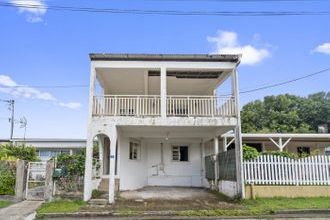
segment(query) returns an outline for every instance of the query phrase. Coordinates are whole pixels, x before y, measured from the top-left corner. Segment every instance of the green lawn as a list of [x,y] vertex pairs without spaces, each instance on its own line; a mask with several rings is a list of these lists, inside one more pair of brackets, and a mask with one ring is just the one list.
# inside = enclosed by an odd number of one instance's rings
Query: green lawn
[[11,203],[12,205],[12,202],[7,200],[0,200],[0,208],[3,208],[10,205]]
[[79,211],[79,209],[86,205],[86,202],[84,202],[80,200],[55,200],[55,201],[44,203],[37,209],[37,213],[39,214],[52,213],[71,213]]
[[[318,198],[260,198],[253,200],[233,201],[231,202],[241,204],[237,207],[239,208],[225,209],[193,210],[176,211],[177,215],[184,216],[240,216],[263,215],[268,215],[280,210],[299,209],[330,209],[330,197],[320,197]],[[38,215],[41,216],[47,213],[71,213],[79,211],[82,208],[86,206],[86,202],[79,200],[57,200],[52,202],[44,203],[37,211]],[[129,210],[129,209],[124,212],[119,210],[116,211],[120,214],[127,215],[132,215],[140,213],[136,210]]]
[[260,198],[253,200],[244,200],[240,202],[244,208],[242,209],[220,210],[222,209],[208,210],[196,210],[184,211],[178,212],[179,215],[194,216],[231,216],[254,215],[268,215],[281,210],[304,209],[330,209],[330,197],[320,197],[316,198]]

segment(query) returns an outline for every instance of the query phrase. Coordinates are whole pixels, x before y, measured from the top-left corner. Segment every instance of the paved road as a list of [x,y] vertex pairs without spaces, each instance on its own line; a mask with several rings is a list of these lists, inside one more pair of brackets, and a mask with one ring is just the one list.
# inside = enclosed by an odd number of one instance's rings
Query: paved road
[[26,217],[35,212],[35,210],[44,202],[42,201],[29,201],[25,200],[25,201],[20,202],[1,209],[0,210],[0,220],[22,220]]

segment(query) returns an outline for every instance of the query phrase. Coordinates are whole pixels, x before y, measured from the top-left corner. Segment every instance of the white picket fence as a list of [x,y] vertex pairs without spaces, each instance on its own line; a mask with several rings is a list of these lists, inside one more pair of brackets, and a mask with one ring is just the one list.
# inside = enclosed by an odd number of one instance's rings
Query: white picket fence
[[247,160],[243,162],[243,166],[244,178],[246,184],[253,184],[276,185],[330,185],[330,156],[311,156],[297,160],[284,157],[280,156],[270,155],[262,155],[255,159],[251,160]]

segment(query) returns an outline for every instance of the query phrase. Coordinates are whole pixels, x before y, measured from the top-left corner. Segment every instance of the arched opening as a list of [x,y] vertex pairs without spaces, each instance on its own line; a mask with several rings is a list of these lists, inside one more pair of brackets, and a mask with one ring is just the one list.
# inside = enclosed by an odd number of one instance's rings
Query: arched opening
[[109,159],[110,153],[110,140],[108,136],[104,134],[99,134],[94,137],[93,142],[93,156],[94,160],[93,165],[95,165],[99,168],[98,171],[98,176],[101,178],[108,177],[110,172],[110,157]]

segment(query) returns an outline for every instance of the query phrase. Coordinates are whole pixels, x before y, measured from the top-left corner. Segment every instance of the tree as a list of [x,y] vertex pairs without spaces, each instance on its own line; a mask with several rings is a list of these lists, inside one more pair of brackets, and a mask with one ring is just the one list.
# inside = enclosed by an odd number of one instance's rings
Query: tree
[[249,103],[244,106],[241,113],[242,127],[243,132],[257,132],[264,133],[269,132],[286,133],[284,132],[293,133],[310,133],[317,132],[318,125],[323,124],[327,124],[329,127],[330,121],[330,93],[322,92],[310,95],[306,98],[288,94],[275,96],[266,96],[263,101],[258,100]]

